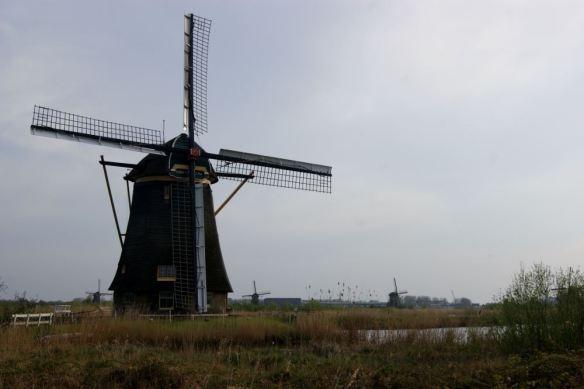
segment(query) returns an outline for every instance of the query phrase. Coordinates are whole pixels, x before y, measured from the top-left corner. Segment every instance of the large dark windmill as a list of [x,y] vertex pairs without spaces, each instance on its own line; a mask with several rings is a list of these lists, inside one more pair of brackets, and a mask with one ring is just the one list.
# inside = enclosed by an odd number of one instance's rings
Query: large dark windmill
[[[101,160],[105,175],[119,238],[122,249],[115,277],[109,289],[114,291],[114,304],[117,310],[129,307],[150,311],[169,310],[186,313],[216,311],[225,311],[227,295],[232,290],[225,268],[218,238],[211,186],[220,179],[226,179],[272,186],[330,193],[331,187],[332,167],[223,149],[216,154],[207,152],[195,141],[195,137],[207,132],[207,119],[206,106],[208,45],[211,21],[189,13],[184,19],[184,81],[183,132],[165,143],[159,131],[105,121],[68,113],[35,105],[31,129],[34,135],[77,141],[148,153],[137,165]],[[133,185],[130,213],[126,233],[122,234],[109,188],[106,165],[132,169],[124,178]]]
[[251,303],[255,305],[259,304],[259,297],[261,296],[270,294],[270,292],[268,291],[258,292],[256,287],[256,283],[254,279],[253,284],[253,288],[254,292],[252,294],[246,295],[241,296],[244,297],[250,297],[251,299]]

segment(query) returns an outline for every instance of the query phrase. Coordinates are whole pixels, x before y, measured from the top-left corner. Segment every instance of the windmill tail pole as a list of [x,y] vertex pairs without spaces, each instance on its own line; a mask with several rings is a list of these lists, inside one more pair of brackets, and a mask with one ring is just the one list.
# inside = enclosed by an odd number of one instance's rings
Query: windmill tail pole
[[251,171],[248,177],[245,178],[236,188],[225,200],[217,209],[214,214],[216,216],[227,204],[243,186],[248,180],[254,176],[254,171]]
[[113,198],[112,196],[111,189],[107,172],[103,155],[99,156],[101,157],[100,163],[102,166],[106,183],[109,198],[112,209],[113,214],[118,235],[121,247],[123,248],[123,241],[118,219]]

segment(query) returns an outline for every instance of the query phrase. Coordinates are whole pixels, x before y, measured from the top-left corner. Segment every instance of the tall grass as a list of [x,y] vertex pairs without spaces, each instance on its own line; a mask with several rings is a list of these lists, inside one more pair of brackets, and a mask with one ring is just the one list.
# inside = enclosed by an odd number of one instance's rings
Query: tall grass
[[357,309],[334,311],[325,313],[334,318],[340,327],[348,330],[355,329],[421,329],[455,327],[470,327],[496,325],[498,319],[496,311],[491,309],[474,310],[472,309],[406,309],[387,308],[383,309]]
[[[453,338],[436,339],[429,336],[413,336],[377,344],[368,341],[358,334],[359,325],[349,328],[338,321],[340,312],[318,312],[299,314],[294,322],[275,317],[256,317],[252,316],[217,318],[207,321],[155,321],[126,318],[92,320],[74,324],[35,328],[9,327],[0,328],[0,387],[54,386],[173,387],[185,386],[218,387],[234,384],[250,387],[288,383],[292,386],[326,386],[369,385],[374,385],[377,379],[375,374],[386,363],[397,363],[392,359],[399,355],[408,363],[417,357],[429,362],[443,360],[445,353],[456,354],[457,350],[465,354],[474,352],[468,345],[461,345]],[[474,347],[494,348],[486,343],[477,342]],[[345,311],[343,318],[351,313]],[[407,380],[415,379],[413,374]]]
[[453,332],[444,334],[410,331],[406,337],[396,337],[380,342],[371,341],[362,336],[363,329],[428,328],[437,326],[456,327],[464,323],[478,323],[484,315],[474,311],[428,310],[347,309],[264,316],[258,313],[207,320],[157,321],[132,318],[97,318],[74,324],[29,328],[0,327],[0,387],[228,387],[421,387],[449,386],[453,387],[502,386],[528,382],[546,385],[561,373],[563,382],[577,382],[582,378],[577,367],[584,362],[584,355],[535,355],[534,360],[516,359],[502,353],[496,340],[479,336],[471,336],[462,343]]
[[112,344],[125,344],[144,345],[176,349],[201,348],[215,348],[224,343],[240,346],[249,346],[284,345],[291,346],[306,345],[315,342],[333,342],[345,344],[354,344],[364,340],[359,330],[455,327],[470,324],[477,324],[480,317],[477,312],[459,310],[388,310],[348,309],[341,310],[289,313],[278,315],[263,316],[259,314],[250,314],[242,316],[214,318],[210,320],[190,320],[169,322],[164,320],[140,320],[132,317],[110,318],[90,318],[79,323],[37,328],[18,328],[8,327],[0,328],[0,353],[4,350],[16,350],[32,348],[39,342],[48,346],[55,344],[81,344],[85,345]]

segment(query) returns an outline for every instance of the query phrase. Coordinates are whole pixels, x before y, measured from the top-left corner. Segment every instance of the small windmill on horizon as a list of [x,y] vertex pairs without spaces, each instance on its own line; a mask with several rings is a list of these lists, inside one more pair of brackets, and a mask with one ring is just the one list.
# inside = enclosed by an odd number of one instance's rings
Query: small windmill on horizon
[[389,299],[387,305],[389,307],[393,307],[397,308],[401,305],[400,296],[400,295],[408,293],[406,290],[401,290],[403,291],[398,290],[397,283],[395,278],[393,278],[394,286],[394,291],[390,292],[389,295]]
[[241,296],[244,297],[250,297],[251,299],[251,303],[255,305],[259,304],[259,297],[261,296],[270,294],[271,292],[268,291],[258,292],[256,288],[256,282],[254,279],[253,284],[253,288],[254,292],[251,294]]
[[101,292],[101,281],[102,280],[98,279],[98,286],[97,291],[93,292],[86,292],[87,295],[91,296],[92,303],[97,305],[101,304],[101,297],[104,296],[108,296],[113,294],[111,293],[105,292]]

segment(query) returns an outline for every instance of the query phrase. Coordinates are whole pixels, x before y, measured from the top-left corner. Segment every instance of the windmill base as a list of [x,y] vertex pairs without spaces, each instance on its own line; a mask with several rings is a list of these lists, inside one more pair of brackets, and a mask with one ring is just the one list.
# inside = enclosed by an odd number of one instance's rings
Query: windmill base
[[219,292],[214,293],[212,292],[208,292],[208,313],[226,313],[228,304],[228,297],[227,293]]
[[[197,313],[195,312],[182,312],[173,308],[172,300],[168,300],[168,305],[161,304],[161,298],[164,298],[164,292],[159,293],[149,291],[141,293],[132,293],[128,292],[124,293],[115,292],[113,300],[114,304],[114,308],[117,314],[154,314],[167,313],[171,310],[173,313],[188,314]],[[228,300],[228,294],[225,292],[208,292],[208,309],[207,313],[214,314],[223,314],[227,312]]]

